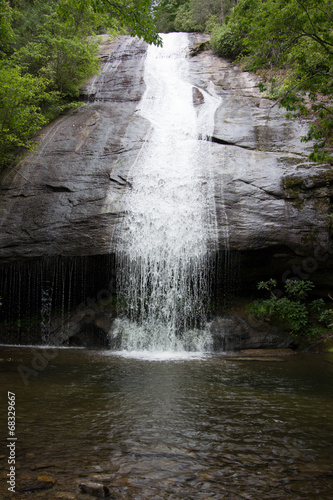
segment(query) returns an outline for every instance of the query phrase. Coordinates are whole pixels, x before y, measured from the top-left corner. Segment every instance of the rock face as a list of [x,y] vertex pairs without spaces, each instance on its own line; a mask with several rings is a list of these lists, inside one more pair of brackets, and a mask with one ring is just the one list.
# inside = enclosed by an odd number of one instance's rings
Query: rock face
[[[147,46],[143,41],[122,36],[116,44],[103,40],[101,48],[102,72],[87,83],[82,91],[87,97],[87,104],[53,122],[39,134],[37,153],[24,158],[17,166],[2,173],[0,193],[0,259],[1,263],[45,256],[77,256],[104,255],[113,252],[114,231],[122,216],[122,196],[130,185],[129,172],[149,131],[150,124],[136,113],[145,88],[143,77],[144,63]],[[211,145],[214,162],[215,201],[219,234],[219,249],[225,251],[233,250],[245,252],[271,248],[274,255],[281,254],[284,268],[295,254],[311,257],[327,265],[330,252],[330,222],[333,176],[326,165],[314,167],[308,160],[309,145],[299,142],[308,124],[285,119],[283,110],[260,93],[257,76],[241,71],[236,65],[217,57],[209,50],[192,52],[190,60],[190,78],[193,85],[193,98],[195,106],[200,106],[205,98],[202,89],[220,98],[220,104],[215,115],[215,127]],[[190,34],[191,45],[204,43],[207,39],[204,35]]]
[[115,224],[121,215],[120,200],[127,186],[127,170],[139,151],[146,126],[140,118],[135,119],[135,112],[145,88],[143,80],[143,67],[147,44],[124,36],[117,44],[104,43],[102,47],[102,67],[100,75],[92,79],[83,90],[89,99],[93,101],[58,119],[42,130],[38,138],[38,153],[25,158],[14,169],[4,172],[1,178],[0,208],[1,226],[0,240],[1,246],[0,257],[2,261],[50,255],[99,255],[109,253],[111,239]]
[[276,103],[264,97],[258,87],[259,80],[255,75],[240,71],[238,67],[220,58],[214,57],[210,51],[204,51],[191,59],[192,81],[194,85],[207,91],[214,91],[221,99],[221,103],[216,113],[212,150],[215,160],[215,179],[216,201],[219,223],[220,248],[225,237],[225,224],[229,226],[227,245],[231,248],[241,250],[256,249],[279,245],[284,245],[296,253],[303,255],[313,255],[315,247],[329,248],[329,218],[333,181],[329,166],[314,166],[307,158],[312,146],[301,142],[301,137],[306,134],[307,124],[303,122],[286,120],[284,111],[280,109]]

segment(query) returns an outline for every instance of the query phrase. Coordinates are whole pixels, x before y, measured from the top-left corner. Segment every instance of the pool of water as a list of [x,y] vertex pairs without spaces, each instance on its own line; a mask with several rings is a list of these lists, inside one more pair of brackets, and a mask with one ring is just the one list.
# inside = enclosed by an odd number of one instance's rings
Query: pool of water
[[[92,497],[79,493],[78,483],[93,481],[106,485],[117,499],[304,499],[331,499],[333,495],[333,354],[296,355],[278,360],[239,360],[224,356],[210,356],[200,359],[182,359],[166,360],[126,358],[106,352],[72,349],[37,350],[32,348],[3,347],[0,354],[1,386],[1,440],[0,461],[2,478],[0,498],[86,499]],[[16,394],[16,490],[21,490],[11,496],[7,491],[6,476],[8,472],[6,440],[8,435],[7,424],[7,390]],[[50,476],[55,482],[51,488],[42,490],[33,489],[40,476]]]

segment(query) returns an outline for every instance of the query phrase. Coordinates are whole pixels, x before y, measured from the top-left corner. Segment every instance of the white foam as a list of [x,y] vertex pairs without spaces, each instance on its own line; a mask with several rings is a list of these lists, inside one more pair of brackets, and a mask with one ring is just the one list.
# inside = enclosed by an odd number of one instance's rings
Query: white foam
[[171,361],[194,360],[199,360],[207,358],[209,355],[209,353],[196,352],[178,351],[144,351],[146,350],[138,351],[134,350],[132,351],[123,350],[119,351],[103,351],[103,354],[107,356],[113,356],[125,358],[130,359],[135,359],[147,361]]

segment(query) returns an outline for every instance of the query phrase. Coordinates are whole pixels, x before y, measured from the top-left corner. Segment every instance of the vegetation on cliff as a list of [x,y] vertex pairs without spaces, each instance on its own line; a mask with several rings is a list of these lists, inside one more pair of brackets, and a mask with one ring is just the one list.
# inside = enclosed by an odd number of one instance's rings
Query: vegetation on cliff
[[64,110],[78,105],[79,88],[92,73],[98,71],[98,60],[97,56],[98,40],[94,35],[107,32],[111,34],[128,33],[139,36],[150,43],[160,44],[160,40],[155,30],[151,9],[151,0],[113,1],[101,0],[0,0],[0,168],[8,164],[16,158],[18,151],[23,148],[33,149],[34,145],[32,138],[40,128]]
[[214,51],[221,56],[236,59],[248,70],[258,72],[263,78],[262,90],[266,91],[269,97],[276,99],[287,111],[289,118],[305,117],[311,120],[310,130],[303,141],[313,141],[314,145],[310,160],[332,162],[333,138],[333,10],[331,0],[167,0],[161,0],[156,13],[158,29],[188,31],[202,31],[211,32],[211,44]]
[[218,54],[241,62],[244,67],[261,75],[263,80],[262,89],[288,111],[286,115],[292,118],[302,117],[311,118],[311,126],[304,141],[313,141],[314,147],[310,156],[312,160],[333,162],[333,102],[333,12],[331,0],[163,0],[157,2],[150,0],[0,0],[0,168],[12,162],[20,148],[33,148],[32,136],[47,122],[68,107],[76,105],[80,86],[98,66],[96,41],[90,36],[107,32],[115,34],[129,32],[151,43],[160,44],[160,39],[156,31],[195,31],[210,32],[212,49]]

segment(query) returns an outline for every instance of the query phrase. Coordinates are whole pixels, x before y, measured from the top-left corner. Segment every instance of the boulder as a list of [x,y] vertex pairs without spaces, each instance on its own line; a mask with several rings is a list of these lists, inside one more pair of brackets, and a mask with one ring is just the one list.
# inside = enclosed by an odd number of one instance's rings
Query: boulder
[[105,485],[93,482],[85,482],[79,484],[79,489],[80,487],[81,492],[89,494],[99,498],[111,498],[110,491]]
[[294,338],[287,333],[282,328],[272,327],[263,323],[258,323],[254,326],[244,319],[240,317],[229,314],[225,314],[222,316],[218,316],[214,318],[210,325],[210,329],[213,339],[213,350],[216,352],[229,352],[253,349],[275,349],[290,348],[294,346],[295,342]]

